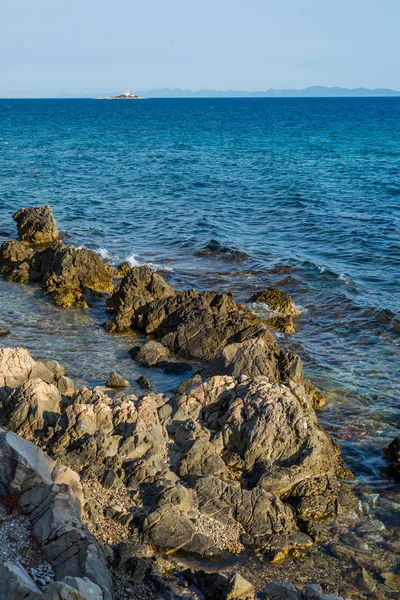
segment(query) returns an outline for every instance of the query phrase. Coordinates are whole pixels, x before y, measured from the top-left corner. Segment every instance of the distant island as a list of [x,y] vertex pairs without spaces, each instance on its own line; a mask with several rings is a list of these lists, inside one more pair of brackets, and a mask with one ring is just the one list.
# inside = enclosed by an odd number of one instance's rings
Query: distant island
[[124,94],[113,96],[97,98],[95,99],[108,100],[139,100],[146,99],[143,97],[138,95],[132,94],[131,95],[129,91],[125,91]]
[[297,98],[316,97],[400,97],[400,91],[388,89],[379,89],[357,88],[352,89],[339,87],[332,87],[314,86],[303,89],[284,89],[280,90],[270,89],[263,91],[241,91],[235,90],[223,91],[207,89],[196,91],[178,88],[174,89],[169,88],[155,89],[138,93],[149,98],[248,98],[266,97],[275,98],[293,97]]

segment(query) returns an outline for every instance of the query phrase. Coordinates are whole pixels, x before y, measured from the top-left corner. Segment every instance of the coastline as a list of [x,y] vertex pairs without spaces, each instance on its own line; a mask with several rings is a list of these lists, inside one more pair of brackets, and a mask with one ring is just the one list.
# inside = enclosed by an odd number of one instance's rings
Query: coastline
[[[288,475],[284,468],[271,479],[267,472],[257,472],[257,462],[250,458],[254,451],[260,460],[260,451],[269,447],[262,437],[264,428],[271,426],[254,420],[254,433],[246,432],[246,420],[241,423],[241,416],[234,411],[225,423],[230,403],[234,408],[237,403],[244,402],[246,411],[258,413],[260,409],[253,406],[254,398],[266,401],[266,406],[278,406],[278,402],[272,400],[274,389],[282,399],[287,395],[288,404],[283,422],[271,417],[273,426],[289,424],[288,440],[299,416],[306,420],[307,426],[313,433],[310,451],[314,452],[320,443],[326,444],[322,456],[330,447],[329,437],[318,433],[315,428],[316,418],[312,407],[313,399],[301,373],[301,363],[289,353],[282,354],[271,338],[263,322],[245,308],[240,308],[229,297],[222,295],[212,296],[176,291],[159,275],[147,267],[132,267],[126,264],[120,266],[118,271],[105,264],[94,252],[65,245],[58,241],[58,231],[51,213],[47,210],[43,225],[36,214],[33,223],[21,224],[22,238],[27,232],[46,231],[50,236],[46,241],[50,246],[43,250],[10,241],[3,244],[1,262],[4,275],[13,281],[36,282],[44,287],[45,292],[50,293],[56,303],[63,307],[79,306],[83,308],[93,301],[93,295],[87,291],[92,290],[95,296],[101,293],[113,293],[107,305],[112,318],[108,327],[109,331],[124,331],[131,328],[132,323],[150,337],[157,336],[158,322],[161,318],[164,345],[148,348],[148,342],[132,354],[150,369],[162,368],[176,371],[184,364],[191,368],[191,373],[196,374],[189,361],[202,361],[206,374],[168,398],[164,394],[144,393],[141,398],[133,394],[127,395],[121,391],[116,393],[109,389],[77,390],[72,382],[65,381],[66,375],[57,375],[56,387],[63,398],[64,408],[58,410],[60,415],[68,415],[69,424],[66,430],[61,427],[61,420],[50,426],[42,424],[42,434],[37,438],[36,429],[37,423],[29,420],[18,421],[18,412],[10,417],[17,432],[22,432],[45,449],[81,472],[87,490],[94,489],[92,499],[97,498],[101,491],[100,482],[111,484],[108,489],[118,490],[118,497],[125,497],[127,502],[114,513],[110,508],[110,496],[105,493],[105,503],[96,514],[89,513],[85,515],[89,527],[107,532],[108,523],[117,522],[115,537],[110,537],[108,533],[104,533],[108,548],[120,544],[120,536],[136,539],[136,543],[143,547],[139,551],[145,555],[129,555],[137,560],[150,560],[146,553],[155,552],[146,548],[170,543],[169,521],[171,517],[175,528],[177,518],[185,532],[177,547],[159,547],[160,555],[182,554],[184,546],[188,545],[185,559],[172,558],[171,565],[179,565],[180,573],[177,582],[182,581],[183,566],[193,555],[197,557],[192,564],[197,565],[202,556],[207,565],[210,559],[222,552],[219,557],[220,565],[224,563],[222,554],[234,548],[224,546],[227,542],[226,537],[232,535],[230,544],[244,552],[245,547],[252,548],[251,538],[260,537],[259,523],[250,523],[250,530],[243,529],[245,520],[238,519],[238,506],[228,505],[222,510],[229,513],[229,520],[216,523],[208,513],[202,514],[200,507],[203,498],[206,507],[211,501],[202,486],[196,487],[196,478],[202,480],[212,477],[215,485],[225,486],[222,495],[226,495],[230,485],[245,495],[257,489],[273,491],[283,496],[285,502],[289,500],[296,522],[288,514],[284,517],[285,510],[278,500],[274,501],[279,514],[269,517],[273,520],[277,517],[285,522],[283,539],[273,539],[279,531],[270,531],[264,541],[263,554],[272,561],[273,566],[267,567],[267,562],[255,556],[253,560],[262,562],[264,573],[257,581],[257,591],[262,591],[261,582],[266,585],[265,579],[276,573],[276,579],[289,579],[288,574],[292,575],[296,584],[300,585],[298,569],[308,578],[317,575],[327,560],[327,554],[319,555],[315,541],[323,539],[328,540],[333,535],[341,537],[341,529],[347,518],[359,528],[362,536],[370,518],[370,507],[364,508],[367,512],[358,514],[351,494],[346,494],[346,486],[340,485],[343,497],[339,500],[335,471],[341,472],[342,476],[347,473],[337,461],[336,454],[332,449],[327,465],[322,461],[319,454],[313,468],[313,476],[327,476],[335,478],[322,486],[322,494],[312,489],[293,489],[310,476],[309,471],[302,472],[302,460],[299,465],[298,481],[286,482]],[[92,437],[101,441],[96,450],[92,442],[78,445],[79,451],[73,445],[69,448],[72,439],[78,440],[73,406],[79,406],[83,414],[92,407],[101,414],[100,429],[97,424]],[[217,312],[213,312],[213,329],[219,332],[213,342],[213,335],[200,336],[193,347],[189,342],[193,337],[193,332],[189,335],[184,329],[179,333],[182,323],[193,325],[206,306],[217,306]],[[324,587],[333,592],[342,591],[342,561],[344,556],[339,549],[344,546],[339,541],[331,551],[330,565],[332,580],[327,582],[324,578]],[[124,455],[123,444],[131,445],[134,438],[133,446],[125,456],[128,462],[138,461],[133,472],[122,467],[110,464],[117,454],[107,456],[112,461],[105,467],[103,449],[117,443],[118,453]],[[140,504],[140,485],[153,486],[153,496],[158,485],[162,487],[161,501],[155,497],[148,503]],[[136,424],[137,432],[133,436],[131,431],[120,436],[114,435],[117,417],[119,432],[124,432],[128,422]],[[133,522],[126,517],[132,512],[137,514],[139,526],[132,529],[124,529]],[[294,313],[293,302],[285,296],[278,297],[285,300],[282,310]],[[300,411],[295,421],[291,420],[289,406],[295,406],[298,398],[302,398],[296,410]],[[167,459],[167,469],[163,472],[159,465],[154,471],[154,456],[162,461]],[[204,404],[201,419],[193,407],[193,402],[199,402],[199,397]],[[177,300],[179,306],[190,304],[188,313],[175,312],[174,305]],[[168,498],[171,482],[179,491],[177,498]],[[161,519],[166,519],[160,535],[152,531]],[[257,502],[266,502],[263,511],[271,510],[267,496],[262,494]],[[195,328],[196,336],[208,322],[200,319]],[[254,344],[247,350],[246,343],[253,340],[254,336],[259,340],[256,353]],[[119,416],[125,401],[124,410],[133,411],[128,418]],[[321,530],[315,530],[315,524],[320,522],[321,515],[326,518]],[[227,344],[225,334],[229,328],[229,339],[234,335],[237,341]],[[106,431],[112,437],[118,437],[118,440],[108,440],[99,434]],[[246,446],[247,438],[255,435],[253,448]],[[188,495],[188,490],[195,490],[197,505]],[[114,573],[117,580],[121,576],[120,563]],[[221,441],[221,436],[214,432],[222,434],[223,439],[232,435],[232,442]],[[193,423],[194,429],[182,427],[182,423]],[[296,448],[298,432],[290,442]],[[24,391],[18,402],[28,401]],[[298,448],[289,453],[299,459]],[[248,577],[252,576],[243,564],[243,573]],[[38,392],[36,402],[43,402],[43,396]],[[94,473],[88,467],[87,460],[95,466]],[[120,281],[114,289],[112,281],[115,277]],[[226,321],[226,311],[235,317]],[[72,266],[65,257],[74,256]],[[266,477],[260,488],[260,475]],[[387,585],[383,576],[383,584],[375,581],[375,585]],[[145,306],[152,307],[148,312],[142,312]],[[105,426],[111,415],[113,423]],[[214,528],[214,538],[207,535]],[[209,370],[218,354],[217,363]],[[236,324],[244,319],[243,323],[238,329]],[[40,343],[36,353],[40,358]],[[67,268],[62,267],[60,276],[59,266],[65,264]],[[208,403],[213,409],[207,413]],[[196,350],[202,348],[201,357]],[[352,585],[358,581],[359,572]],[[260,385],[267,385],[266,392]],[[275,467],[269,463],[268,470]],[[243,499],[238,505],[248,502]],[[194,536],[198,545],[193,545]],[[190,306],[194,302],[194,313]],[[147,439],[143,442],[143,431]],[[278,435],[273,445],[280,439]],[[151,581],[147,584],[151,586],[155,583]],[[311,515],[318,517],[316,522]],[[337,515],[338,506],[342,507]],[[221,491],[215,495],[221,497]],[[220,512],[220,506],[214,510]],[[193,529],[193,520],[197,528]],[[193,451],[197,443],[198,449]],[[143,514],[147,515],[143,522]],[[233,322],[236,328],[232,330]],[[273,358],[274,352],[278,358]],[[172,517],[168,511],[173,511]],[[374,535],[373,529],[369,534]],[[195,390],[191,396],[191,389]],[[310,559],[313,563],[310,568]]]

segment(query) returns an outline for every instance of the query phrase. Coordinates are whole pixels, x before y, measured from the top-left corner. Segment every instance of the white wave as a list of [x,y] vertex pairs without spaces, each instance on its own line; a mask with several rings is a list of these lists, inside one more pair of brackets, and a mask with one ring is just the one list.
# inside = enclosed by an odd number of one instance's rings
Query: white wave
[[322,273],[326,272],[326,267],[324,266],[318,266],[318,268],[321,274],[324,274]]
[[105,248],[100,248],[96,250],[97,254],[104,260],[106,260],[111,261],[112,257],[109,251]]
[[346,285],[350,284],[350,280],[348,276],[347,276],[343,273],[341,273],[338,277],[339,280],[344,282]]
[[138,259],[138,255],[135,253],[131,253],[130,255],[125,258],[125,261],[129,263],[131,267],[143,266],[146,265],[153,269],[154,270],[158,271],[173,272],[173,268],[169,267],[165,267],[165,266],[150,262],[146,261],[142,262]]

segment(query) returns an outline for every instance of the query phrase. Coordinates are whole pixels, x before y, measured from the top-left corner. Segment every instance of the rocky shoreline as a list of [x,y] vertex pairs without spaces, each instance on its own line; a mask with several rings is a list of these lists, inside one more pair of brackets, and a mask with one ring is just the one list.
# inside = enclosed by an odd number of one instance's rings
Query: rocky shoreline
[[[269,581],[262,591],[237,573],[217,572],[211,565],[229,563],[229,558],[248,552],[274,566],[304,557],[323,539],[329,538],[329,527],[358,504],[343,480],[351,478],[335,441],[320,427],[315,410],[324,405],[323,395],[304,378],[300,357],[280,348],[270,330],[292,332],[297,311],[290,296],[272,287],[249,298],[249,305],[238,305],[230,294],[173,289],[161,275],[146,266],[132,268],[125,262],[116,269],[105,263],[94,251],[63,244],[50,206],[19,210],[14,216],[20,240],[5,240],[0,249],[0,269],[5,280],[39,284],[58,306],[84,308],[103,293],[108,296],[106,308],[110,317],[104,326],[112,335],[132,331],[148,341],[131,349],[131,357],[149,369],[161,369],[168,373],[187,373],[187,378],[171,396],[153,392],[146,377],[140,383],[145,390],[141,396],[125,392],[128,382],[114,371],[103,387],[78,389],[57,360],[39,361],[22,348],[0,349],[0,421],[5,467],[0,482],[1,497],[32,521],[32,534],[47,557],[54,578],[40,589],[22,563],[3,560],[0,581],[5,597],[40,599],[86,598],[192,598],[246,600],[254,598],[324,600],[333,599],[317,585],[296,588],[292,584]],[[264,302],[274,314],[265,321],[248,309],[252,302]],[[371,583],[365,594],[376,593],[377,583],[388,588],[386,598],[395,597],[385,580]],[[195,561],[196,568],[184,568],[184,561]],[[394,570],[389,582],[399,577]]]

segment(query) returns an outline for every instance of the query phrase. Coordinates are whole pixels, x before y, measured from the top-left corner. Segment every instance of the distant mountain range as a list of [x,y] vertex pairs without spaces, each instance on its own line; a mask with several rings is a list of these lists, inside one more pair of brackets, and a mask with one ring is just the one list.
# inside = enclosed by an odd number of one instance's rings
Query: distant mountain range
[[337,87],[312,86],[301,90],[291,89],[286,89],[280,90],[270,89],[263,91],[253,91],[255,92],[233,90],[225,91],[212,90],[208,89],[197,91],[167,88],[142,91],[138,91],[137,94],[148,98],[227,98],[278,97],[346,97],[393,97],[400,96],[400,91],[388,89],[376,89],[358,88],[352,89]]

